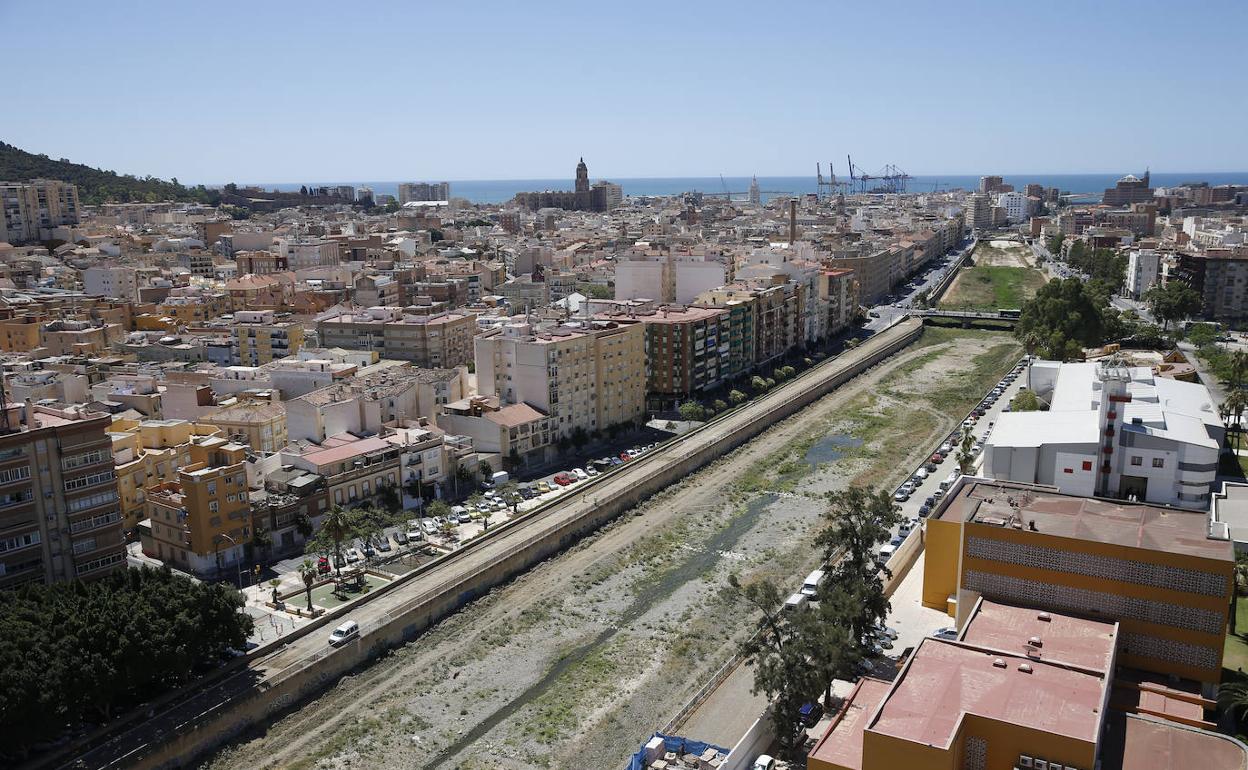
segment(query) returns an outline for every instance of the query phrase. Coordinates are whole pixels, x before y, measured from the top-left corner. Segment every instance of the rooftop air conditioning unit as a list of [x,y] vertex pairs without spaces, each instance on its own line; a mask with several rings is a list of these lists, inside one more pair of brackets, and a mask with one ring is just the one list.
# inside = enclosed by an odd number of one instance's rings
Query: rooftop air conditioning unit
[[1021,768],[1033,768],[1033,761],[1031,756],[1025,755],[1020,755],[1018,765]]

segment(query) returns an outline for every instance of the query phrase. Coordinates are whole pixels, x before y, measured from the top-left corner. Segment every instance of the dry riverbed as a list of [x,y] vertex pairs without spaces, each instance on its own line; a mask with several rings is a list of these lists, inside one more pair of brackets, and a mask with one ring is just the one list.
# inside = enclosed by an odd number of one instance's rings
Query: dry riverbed
[[596,534],[459,612],[420,638],[338,684],[296,712],[245,737],[207,762],[206,768],[475,768],[620,767],[631,752],[679,709],[717,667],[730,658],[754,623],[727,586],[728,575],[771,575],[795,586],[817,559],[808,543],[820,522],[824,493],[855,483],[896,483],[1021,354],[1017,344],[1005,334],[928,329],[919,342],[725,457],[640,506]]

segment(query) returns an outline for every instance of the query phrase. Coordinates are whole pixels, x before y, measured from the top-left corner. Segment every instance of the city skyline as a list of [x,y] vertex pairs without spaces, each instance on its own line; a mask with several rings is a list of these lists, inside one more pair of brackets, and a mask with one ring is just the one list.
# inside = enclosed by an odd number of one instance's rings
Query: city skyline
[[[1231,126],[1243,121],[1248,109],[1235,100],[1235,32],[1248,15],[1241,4],[1214,3],[1168,15],[1164,27],[1139,3],[1079,7],[1079,24],[1059,9],[1021,9],[1006,18],[974,4],[950,10],[900,2],[888,8],[801,8],[781,16],[758,15],[753,9],[698,4],[620,14],[565,5],[540,12],[501,5],[479,7],[471,19],[452,8],[409,9],[383,3],[366,15],[342,17],[326,4],[248,6],[241,26],[228,4],[167,14],[158,5],[139,5],[123,19],[93,6],[5,6],[0,17],[12,29],[56,27],[75,44],[75,56],[41,58],[42,66],[13,84],[12,103],[25,106],[7,121],[5,140],[32,151],[121,172],[208,183],[242,180],[368,179],[479,180],[564,178],[569,156],[592,159],[595,179],[807,175],[813,162],[853,155],[869,171],[892,162],[913,174],[1116,173],[1140,167],[1216,172],[1248,168],[1248,152],[1227,132],[1203,137],[1199,144],[1179,140],[1192,126],[1181,104],[1215,104]],[[83,61],[98,61],[142,77],[124,86],[85,81],[66,108],[64,83],[80,80]],[[11,45],[18,57],[39,55],[35,36],[17,36]],[[1172,62],[1200,60],[1202,77],[1190,79]],[[81,131],[81,119],[46,120],[59,111],[88,117],[95,130]],[[213,42],[200,55],[187,43],[191,31]],[[535,66],[531,75],[515,63],[539,61],[565,59],[558,67]],[[413,39],[419,56],[403,59]],[[273,67],[288,58],[306,65]]]

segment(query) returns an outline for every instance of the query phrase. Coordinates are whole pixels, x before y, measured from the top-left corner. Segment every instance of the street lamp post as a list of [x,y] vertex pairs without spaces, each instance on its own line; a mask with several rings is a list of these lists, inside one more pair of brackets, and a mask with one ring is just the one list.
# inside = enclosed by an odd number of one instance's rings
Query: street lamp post
[[[236,541],[229,535],[222,533],[218,533],[214,539],[216,560],[219,575],[223,569],[220,553],[220,545],[223,540],[228,540],[232,547],[237,546]],[[238,586],[241,591],[242,585],[242,561],[240,557],[237,561],[238,574],[237,579]]]

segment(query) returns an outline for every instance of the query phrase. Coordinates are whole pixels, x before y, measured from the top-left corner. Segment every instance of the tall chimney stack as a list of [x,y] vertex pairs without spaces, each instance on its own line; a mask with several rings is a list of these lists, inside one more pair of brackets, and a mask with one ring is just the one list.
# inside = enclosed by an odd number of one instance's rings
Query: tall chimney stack
[[795,198],[790,200],[790,226],[789,243],[792,244],[796,242],[796,231],[797,227],[796,220],[796,214],[797,200]]

